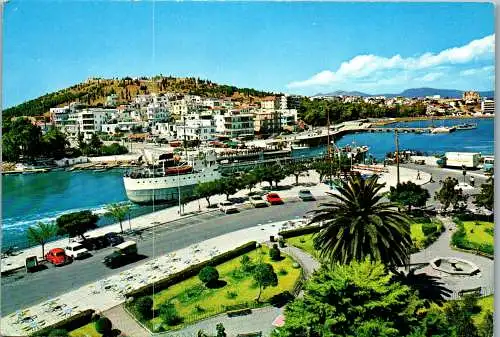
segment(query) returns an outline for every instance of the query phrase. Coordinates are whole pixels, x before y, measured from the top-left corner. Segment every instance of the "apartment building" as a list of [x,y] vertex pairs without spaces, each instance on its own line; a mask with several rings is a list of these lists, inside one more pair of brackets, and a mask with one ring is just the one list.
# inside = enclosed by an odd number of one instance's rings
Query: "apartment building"
[[146,108],[146,114],[147,122],[151,125],[158,122],[167,121],[169,117],[169,112],[166,106],[161,105],[163,104],[155,103],[150,103]]
[[481,112],[484,114],[495,114],[495,104],[494,100],[487,99],[483,99],[485,100],[481,101]]
[[295,95],[290,95],[286,94],[279,97],[279,109],[282,110],[290,109],[294,109],[298,110],[300,106],[301,98],[301,96]]
[[224,114],[214,115],[213,117],[215,124],[215,130],[217,134],[222,135],[233,138],[245,135],[254,135],[254,121],[252,113],[244,113],[237,109],[231,109]]
[[69,136],[76,137],[78,133],[82,133],[85,139],[90,139],[94,133],[101,131],[101,126],[107,122],[110,118],[112,114],[116,113],[116,109],[91,108],[91,109],[76,110],[69,115],[67,123],[63,128],[63,131],[67,133]]
[[215,121],[212,115],[206,114],[194,114],[186,116],[186,118],[176,124],[176,128],[177,138],[180,139],[193,140],[206,141],[210,140],[214,138],[216,132]]

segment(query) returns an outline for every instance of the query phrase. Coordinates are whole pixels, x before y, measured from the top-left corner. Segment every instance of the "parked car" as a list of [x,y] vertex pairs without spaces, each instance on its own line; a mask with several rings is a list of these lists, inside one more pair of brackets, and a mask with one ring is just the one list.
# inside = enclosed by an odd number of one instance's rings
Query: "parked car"
[[267,207],[268,205],[266,201],[261,198],[263,197],[256,195],[252,196],[250,196],[249,200],[252,205],[256,208],[263,207]]
[[109,232],[104,235],[104,237],[107,241],[109,245],[114,246],[118,245],[124,242],[125,241],[123,237],[114,232]]
[[267,201],[272,205],[281,204],[285,203],[283,201],[277,193],[268,193],[266,197]]
[[61,248],[54,248],[50,250],[45,254],[45,259],[56,266],[60,266],[71,262],[72,260],[71,256],[66,255],[65,250]]
[[107,239],[103,236],[97,236],[99,237],[95,237],[89,238],[84,241],[80,242],[87,250],[98,250],[106,247],[110,245]]
[[69,244],[68,244],[65,249],[66,254],[74,259],[77,259],[82,258],[89,255],[89,252],[81,243],[77,242],[73,242]]
[[114,252],[105,257],[102,261],[107,267],[112,268],[116,268],[124,265],[134,260],[137,256],[137,246],[135,241],[126,241],[116,246]]
[[223,212],[227,214],[230,213],[238,212],[238,210],[234,204],[232,202],[228,201],[224,201],[220,203],[219,204],[219,209]]
[[299,198],[305,201],[315,200],[315,199],[310,190],[304,189],[305,190],[300,190],[298,194]]

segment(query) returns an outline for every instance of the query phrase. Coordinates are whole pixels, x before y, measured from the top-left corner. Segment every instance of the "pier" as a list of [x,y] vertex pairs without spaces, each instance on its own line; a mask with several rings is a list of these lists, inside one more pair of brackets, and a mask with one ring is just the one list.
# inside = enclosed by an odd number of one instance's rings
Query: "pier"
[[[393,132],[397,131],[400,133],[430,133],[435,128],[429,127],[398,127],[394,128],[388,127],[386,128],[370,128],[366,129],[366,132],[372,132],[370,133],[377,132]],[[454,130],[453,128],[450,129]]]

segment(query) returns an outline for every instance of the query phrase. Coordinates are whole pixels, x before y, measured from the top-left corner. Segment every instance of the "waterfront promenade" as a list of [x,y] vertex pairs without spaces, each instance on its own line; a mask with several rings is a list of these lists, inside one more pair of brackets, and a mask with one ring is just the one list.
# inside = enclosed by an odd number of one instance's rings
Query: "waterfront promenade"
[[[180,216],[178,212],[179,208],[175,206],[135,218],[123,222],[123,226],[124,230],[130,229],[144,229],[168,222],[184,218],[204,212],[214,211],[213,207],[208,209],[206,200],[204,198],[187,203],[184,207],[184,215]],[[305,175],[299,178],[300,186],[294,186],[295,180],[294,176],[287,177],[278,185],[282,188],[269,190],[267,183],[263,183],[253,191],[263,189],[263,192],[272,191],[278,192],[285,201],[293,199],[297,199],[298,191],[308,185],[313,195],[318,196],[325,195],[325,192],[329,191],[329,187],[324,184],[318,184],[319,180],[318,174],[315,171],[311,170]],[[39,260],[42,259],[40,246],[35,246],[30,248],[24,249],[16,256],[12,256],[2,259],[1,272],[4,273],[24,267],[26,257],[31,256],[37,256]],[[413,181],[423,184],[429,181],[430,175],[421,171],[421,180],[416,181],[417,171],[407,168],[400,168],[401,182],[408,181]],[[396,186],[396,167],[389,166],[385,168],[389,171],[380,176],[379,182],[388,184],[383,191],[388,191],[391,186]],[[120,227],[118,223],[112,225],[106,226],[87,232],[86,236],[91,237],[99,236],[109,232],[120,232]],[[65,247],[69,240],[65,238],[47,243],[45,247],[45,251],[58,247]],[[246,198],[249,191],[243,188],[231,197],[236,198]],[[225,196],[219,195],[211,198],[211,204],[216,204],[225,200]],[[239,207],[249,207],[248,201],[239,205]],[[362,173],[373,173],[370,171],[362,171]],[[286,186],[292,187],[288,189],[282,189]],[[380,164],[378,167],[383,168]]]

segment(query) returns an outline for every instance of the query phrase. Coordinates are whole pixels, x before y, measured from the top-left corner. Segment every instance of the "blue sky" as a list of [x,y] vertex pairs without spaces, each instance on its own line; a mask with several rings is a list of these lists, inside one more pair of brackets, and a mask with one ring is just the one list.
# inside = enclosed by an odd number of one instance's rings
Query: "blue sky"
[[4,10],[3,73],[3,106],[7,107],[80,82],[91,76],[114,77],[152,75],[197,76],[221,83],[267,90],[304,94],[342,90],[357,90],[372,93],[390,93],[420,86],[457,89],[494,90],[494,6],[486,3],[330,3],[306,2],[217,2],[73,1],[32,1],[10,0]]

